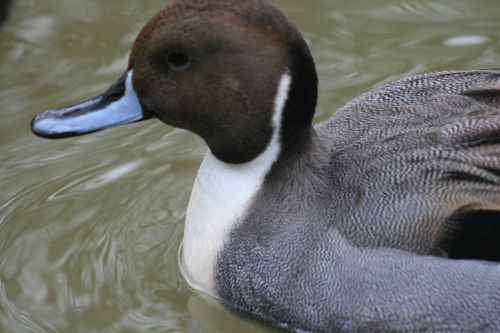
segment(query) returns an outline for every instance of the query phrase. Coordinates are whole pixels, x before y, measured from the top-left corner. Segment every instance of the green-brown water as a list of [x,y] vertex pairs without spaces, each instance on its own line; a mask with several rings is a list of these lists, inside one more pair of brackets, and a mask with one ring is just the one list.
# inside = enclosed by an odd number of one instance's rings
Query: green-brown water
[[[205,149],[203,142],[190,133],[168,127],[154,120],[67,140],[51,141],[40,139],[30,134],[29,123],[36,112],[73,103],[95,95],[108,87],[125,69],[129,47],[140,28],[155,11],[166,3],[162,0],[83,1],[71,0],[18,0],[14,5],[10,19],[0,32],[0,332],[264,332],[268,330],[240,320],[209,300],[191,291],[181,277],[177,257],[182,235],[184,214],[194,176]],[[410,74],[440,70],[500,67],[500,5],[498,0],[444,0],[440,1],[382,0],[351,1],[343,0],[274,0],[274,4],[284,10],[301,28],[317,61],[320,78],[320,100],[316,120],[322,120],[348,100],[377,85]]]

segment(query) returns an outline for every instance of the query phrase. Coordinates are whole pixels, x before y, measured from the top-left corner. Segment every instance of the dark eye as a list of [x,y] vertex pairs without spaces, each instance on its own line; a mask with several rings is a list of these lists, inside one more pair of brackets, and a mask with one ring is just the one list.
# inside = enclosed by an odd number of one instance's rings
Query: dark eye
[[167,56],[168,65],[172,70],[179,71],[184,69],[188,67],[189,63],[189,59],[187,55],[185,53],[179,52],[172,52]]

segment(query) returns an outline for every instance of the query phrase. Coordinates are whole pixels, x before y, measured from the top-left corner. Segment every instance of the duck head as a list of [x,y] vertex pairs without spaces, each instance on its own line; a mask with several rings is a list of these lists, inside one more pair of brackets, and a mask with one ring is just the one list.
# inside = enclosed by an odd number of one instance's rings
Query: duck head
[[306,44],[295,26],[278,10],[262,0],[177,0],[168,5],[154,16],[140,32],[133,46],[127,72],[102,95],[74,106],[39,113],[32,121],[32,129],[35,134],[48,138],[58,138],[79,135],[150,118],[156,117],[167,124],[194,132],[205,140],[214,156],[227,163],[244,163],[253,159],[265,150],[271,139],[274,130],[272,121],[277,91],[283,75],[289,75],[291,79],[280,125],[282,141],[289,142],[309,132],[316,103],[317,91],[317,78],[313,60]]

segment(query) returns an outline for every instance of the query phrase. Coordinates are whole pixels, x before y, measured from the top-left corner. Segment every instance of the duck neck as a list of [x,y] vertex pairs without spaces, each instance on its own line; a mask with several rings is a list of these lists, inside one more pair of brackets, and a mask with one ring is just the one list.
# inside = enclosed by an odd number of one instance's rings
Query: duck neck
[[242,164],[231,164],[220,161],[209,151],[205,155],[194,184],[186,215],[183,244],[182,265],[183,273],[187,281],[193,288],[215,296],[215,270],[219,253],[223,250],[225,244],[231,232],[240,224],[252,207],[259,192],[264,185],[275,186],[282,186],[281,182],[291,181],[295,185],[300,186],[298,181],[300,174],[304,175],[318,156],[315,135],[311,130],[311,136],[300,145],[293,153],[284,155],[277,140],[267,148],[265,152],[250,162]]
[[233,164],[224,162],[216,158],[211,151],[207,152],[198,172],[192,191],[187,211],[183,245],[183,271],[188,282],[195,288],[210,294],[215,294],[214,268],[217,262],[217,257],[230,233],[236,227],[251,205],[254,198],[262,186],[266,177],[281,154],[281,129],[283,114],[288,96],[291,80],[290,74],[286,71],[281,78],[275,100],[272,120],[273,134],[268,146],[258,157],[247,163]]
[[226,163],[220,160],[210,151],[206,154],[195,181],[187,211],[184,235],[182,265],[185,278],[194,288],[215,295],[215,269],[218,257],[231,233],[239,224],[248,212],[258,193],[268,179],[286,181],[279,175],[282,171],[286,174],[308,164],[302,162],[311,159],[318,145],[311,124],[317,97],[317,78],[313,60],[304,41],[300,37],[291,49],[289,68],[281,75],[274,101],[272,117],[272,136],[265,150],[258,156],[249,162],[237,164]]
[[[292,192],[296,194],[300,193],[308,196],[313,195],[316,197],[321,197],[325,188],[329,186],[328,165],[329,161],[326,148],[319,139],[313,128],[309,128],[301,133],[300,137],[294,138],[293,145],[289,143],[283,143],[279,157],[268,173],[265,180],[266,187],[278,191]],[[312,192],[311,187],[315,189]]]

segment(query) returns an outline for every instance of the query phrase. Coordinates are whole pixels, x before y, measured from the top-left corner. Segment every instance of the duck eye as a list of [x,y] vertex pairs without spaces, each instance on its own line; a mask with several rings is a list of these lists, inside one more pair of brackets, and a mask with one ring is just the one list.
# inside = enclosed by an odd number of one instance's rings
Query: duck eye
[[167,59],[169,68],[176,71],[177,71],[185,69],[189,64],[189,59],[187,55],[183,53],[179,52],[173,52],[169,54]]

